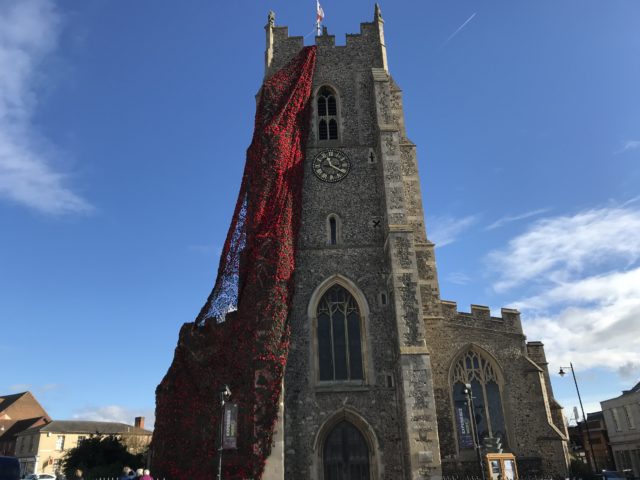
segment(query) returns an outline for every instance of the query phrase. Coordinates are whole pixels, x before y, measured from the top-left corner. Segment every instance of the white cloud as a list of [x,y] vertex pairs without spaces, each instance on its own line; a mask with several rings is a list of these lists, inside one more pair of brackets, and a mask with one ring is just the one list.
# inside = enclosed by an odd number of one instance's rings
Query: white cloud
[[31,389],[31,385],[29,384],[14,384],[9,386],[9,390],[12,392],[22,392],[27,391]]
[[632,204],[637,202],[640,201],[640,195],[633,197],[625,202],[620,206],[625,207]]
[[497,220],[485,228],[485,230],[492,230],[501,227],[505,224],[533,217],[534,216],[540,215],[549,211],[549,208],[542,209],[538,209],[521,214],[510,216],[505,216]]
[[614,272],[561,283],[541,294],[516,302],[516,306],[524,313],[527,336],[544,340],[550,363],[566,365],[571,361],[579,368],[606,367],[617,371],[625,376],[640,378],[640,307],[640,267],[624,272]]
[[553,287],[545,289],[543,293],[518,302],[517,307],[540,310],[556,305],[574,304],[578,302],[592,306],[621,301],[627,298],[631,300],[635,299],[640,303],[640,267],[628,271],[614,272],[598,275],[594,275],[583,279],[564,282],[560,282]]
[[[595,395],[586,396],[582,398],[583,402],[584,411],[587,416],[590,413],[598,412],[602,410],[600,403],[601,400],[612,398],[620,394],[621,392],[601,392]],[[574,408],[577,408],[578,418],[581,422],[582,418],[582,414],[579,403],[577,395],[558,398],[555,399],[564,407],[564,414],[567,418],[572,426],[576,424],[574,413]],[[565,381],[571,382],[573,385],[573,380],[565,376]],[[569,372],[568,377],[572,376]],[[580,384],[580,379],[577,380]]]
[[462,233],[478,222],[479,218],[477,215],[473,215],[460,218],[445,215],[432,217],[429,222],[430,227],[429,239],[435,243],[438,248],[455,242]]
[[54,165],[54,155],[32,125],[32,116],[36,106],[38,83],[37,70],[45,58],[55,50],[60,28],[60,18],[51,0],[24,0],[17,2],[0,3],[0,197],[29,207],[45,213],[56,214],[88,212],[93,208],[84,200],[68,188],[66,175],[57,170]]
[[50,383],[49,384],[45,384],[41,387],[38,388],[40,391],[45,392],[51,391],[60,388],[60,384]]
[[141,416],[145,417],[145,429],[152,429],[155,421],[155,415],[154,410],[150,408],[134,409],[118,405],[109,405],[105,406],[100,406],[88,407],[78,410],[72,414],[72,419],[112,422],[118,422],[133,425],[135,417]]
[[469,283],[470,283],[471,279],[468,275],[462,272],[453,272],[449,274],[448,274],[446,278],[446,281],[458,285],[465,285]]
[[614,153],[623,153],[632,150],[640,149],[640,140],[629,140],[624,143],[624,144],[622,148],[616,152]]
[[41,385],[35,385],[24,383],[17,383],[9,386],[8,389],[13,392],[21,392],[28,391],[45,393],[59,388],[61,385],[52,383]]
[[527,336],[544,341],[549,362],[558,365],[568,365],[571,360],[578,369],[604,367],[631,378],[640,379],[640,276],[640,210],[630,208],[628,201],[625,206],[593,209],[567,216],[558,216],[537,221],[523,234],[511,240],[505,248],[491,253],[487,259],[497,278],[493,288],[503,292],[521,286],[520,300],[512,303],[522,311]]
[[571,216],[560,216],[538,221],[526,232],[510,241],[505,249],[491,252],[488,257],[490,267],[498,273],[500,279],[493,285],[497,291],[504,291],[528,281],[561,281],[592,267],[601,267],[612,261],[623,261],[630,264],[640,259],[640,211],[619,207],[588,210]]
[[640,377],[640,364],[631,362],[627,362],[617,368],[617,374],[624,379],[630,381],[637,382]]

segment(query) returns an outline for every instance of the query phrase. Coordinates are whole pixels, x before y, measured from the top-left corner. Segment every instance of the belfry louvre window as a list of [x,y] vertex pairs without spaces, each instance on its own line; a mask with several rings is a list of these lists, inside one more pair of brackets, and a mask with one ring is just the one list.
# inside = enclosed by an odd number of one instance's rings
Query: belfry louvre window
[[338,119],[336,94],[334,90],[325,86],[318,91],[317,98],[318,135],[319,140],[331,140],[338,139]]
[[[458,439],[459,449],[470,449],[474,448],[472,424],[470,413],[474,415],[480,441],[487,437],[500,438],[503,446],[507,446],[506,430],[501,399],[502,384],[491,362],[477,351],[470,349],[459,359],[454,368],[452,381],[453,391],[454,414]],[[473,413],[467,402],[467,397],[464,392],[466,384],[470,384],[473,398]]]
[[360,326],[360,314],[358,306],[352,295],[342,287],[337,285],[330,288],[321,298],[317,308],[317,329],[319,372],[319,381],[338,381],[363,380],[362,352]]

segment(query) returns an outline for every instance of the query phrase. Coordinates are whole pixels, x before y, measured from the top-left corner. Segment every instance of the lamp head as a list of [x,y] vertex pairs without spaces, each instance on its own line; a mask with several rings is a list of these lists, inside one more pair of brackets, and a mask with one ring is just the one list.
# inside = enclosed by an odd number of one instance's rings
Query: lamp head
[[221,387],[220,392],[224,396],[225,400],[228,400],[230,398],[231,394],[231,392],[228,385],[223,385],[225,386]]
[[564,377],[565,373],[566,373],[561,366],[559,371],[560,372],[558,372],[561,377]]

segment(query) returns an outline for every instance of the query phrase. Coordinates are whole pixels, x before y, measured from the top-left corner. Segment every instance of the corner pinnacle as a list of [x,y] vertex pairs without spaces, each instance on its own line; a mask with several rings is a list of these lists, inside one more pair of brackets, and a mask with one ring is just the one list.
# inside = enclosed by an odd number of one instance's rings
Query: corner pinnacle
[[384,20],[382,18],[381,10],[379,5],[376,1],[375,5],[374,14],[374,21],[380,21]]

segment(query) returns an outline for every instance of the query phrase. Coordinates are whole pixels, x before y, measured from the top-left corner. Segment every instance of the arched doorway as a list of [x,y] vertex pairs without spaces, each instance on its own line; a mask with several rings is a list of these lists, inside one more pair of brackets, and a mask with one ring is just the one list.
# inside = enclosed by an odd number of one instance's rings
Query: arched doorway
[[324,480],[370,480],[369,448],[362,433],[352,424],[347,421],[340,421],[327,436],[324,443],[323,460]]

